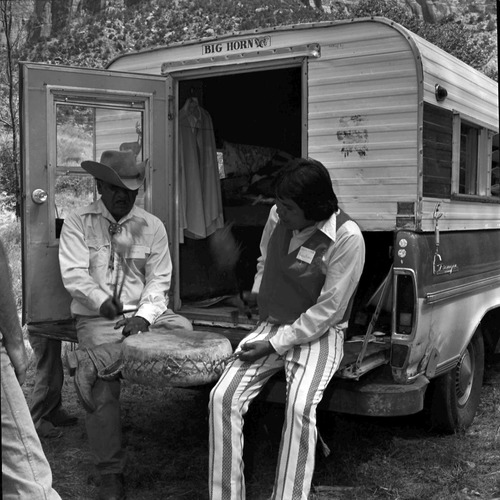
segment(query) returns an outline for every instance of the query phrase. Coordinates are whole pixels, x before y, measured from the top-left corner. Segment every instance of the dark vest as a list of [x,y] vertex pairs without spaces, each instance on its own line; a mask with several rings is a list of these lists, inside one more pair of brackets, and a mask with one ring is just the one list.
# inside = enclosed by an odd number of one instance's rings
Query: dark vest
[[[265,320],[277,324],[290,324],[297,320],[299,316],[316,303],[325,281],[325,276],[321,270],[322,259],[333,240],[320,230],[316,230],[301,246],[292,252],[288,253],[289,244],[292,236],[292,231],[285,228],[279,221],[271,236],[268,246],[266,260],[258,298],[259,313],[261,321]],[[297,258],[301,247],[314,251],[314,255],[310,264]],[[337,232],[342,224],[351,219],[341,210],[336,219]]]

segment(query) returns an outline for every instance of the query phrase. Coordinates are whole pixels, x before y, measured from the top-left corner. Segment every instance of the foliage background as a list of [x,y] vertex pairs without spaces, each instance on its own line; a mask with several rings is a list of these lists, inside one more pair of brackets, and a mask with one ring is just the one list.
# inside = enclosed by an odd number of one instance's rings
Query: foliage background
[[[418,18],[400,2],[392,0],[330,1],[266,0],[35,0],[0,0],[0,238],[7,248],[19,310],[21,306],[21,265],[19,206],[19,160],[18,60],[101,68],[121,53],[147,49],[194,38],[211,37],[228,32],[280,25],[378,15],[390,18],[496,79],[496,17],[461,12],[432,24]],[[322,436],[333,451],[329,458],[318,459],[314,481],[316,488],[313,500],[418,500],[500,499],[500,373],[496,364],[488,368],[481,405],[474,424],[467,432],[445,437],[430,431],[420,416],[386,420],[361,418],[339,415],[318,415]],[[122,397],[125,443],[130,462],[127,471],[127,487],[130,500],[171,499],[206,500],[207,451],[206,397],[199,393],[174,389],[159,390],[124,384]],[[52,469],[55,488],[65,500],[95,498],[97,483],[85,431],[83,411],[79,406],[69,377],[64,381],[63,396],[65,408],[80,417],[78,425],[64,430],[62,438],[42,443]],[[249,500],[262,500],[270,497],[282,419],[281,409],[253,408],[254,436],[247,441],[257,443],[253,474],[249,474]],[[29,400],[34,382],[34,366],[32,362],[24,390]],[[460,0],[460,4],[469,8],[474,2]]]
[[25,61],[102,68],[120,54],[181,42],[193,38],[211,37],[230,32],[306,22],[313,22],[379,15],[394,20],[494,79],[498,79],[498,67],[491,62],[496,60],[497,45],[496,30],[496,14],[486,11],[482,13],[473,5],[486,2],[473,2],[459,3],[454,13],[434,23],[430,23],[416,16],[404,0],[362,0],[358,1],[304,0],[116,0],[0,0],[0,32],[2,47],[0,54],[0,161],[0,207],[15,209],[19,215],[20,185],[20,163],[17,61]]

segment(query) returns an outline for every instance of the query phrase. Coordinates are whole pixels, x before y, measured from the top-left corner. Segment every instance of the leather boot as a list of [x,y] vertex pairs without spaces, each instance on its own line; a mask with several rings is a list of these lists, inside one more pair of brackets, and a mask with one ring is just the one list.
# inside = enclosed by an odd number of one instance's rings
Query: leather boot
[[125,497],[124,481],[123,474],[112,474],[103,474],[101,477],[101,482],[100,486],[98,500],[123,500],[127,497]]
[[86,350],[77,350],[75,351],[67,351],[66,356],[66,362],[71,371],[74,367],[74,382],[76,391],[80,401],[85,410],[90,413],[95,412],[95,404],[92,397],[92,389],[97,379],[97,370],[91,358]]

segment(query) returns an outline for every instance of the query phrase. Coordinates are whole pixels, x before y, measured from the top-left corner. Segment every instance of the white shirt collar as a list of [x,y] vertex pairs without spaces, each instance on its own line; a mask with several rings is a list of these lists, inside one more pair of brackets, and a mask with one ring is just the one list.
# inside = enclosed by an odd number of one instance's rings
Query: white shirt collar
[[339,210],[333,214],[327,220],[320,221],[313,225],[308,227],[301,231],[294,230],[293,233],[294,236],[310,236],[317,228],[321,231],[326,235],[334,242],[336,238],[336,218],[340,211]]
[[[102,216],[113,222],[114,218],[110,213],[104,204],[101,198],[99,198],[86,207],[82,213],[93,214],[102,214]],[[117,223],[123,224],[127,220],[136,217],[145,220],[141,213],[141,209],[135,205],[134,205],[129,213]]]

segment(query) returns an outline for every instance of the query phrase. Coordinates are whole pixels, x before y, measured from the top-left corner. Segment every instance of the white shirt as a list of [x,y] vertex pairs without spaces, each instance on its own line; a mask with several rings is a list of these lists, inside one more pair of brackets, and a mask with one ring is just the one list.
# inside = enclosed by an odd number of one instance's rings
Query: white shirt
[[99,198],[93,203],[74,212],[65,219],[60,238],[59,259],[63,284],[72,297],[71,309],[72,315],[99,316],[99,308],[106,299],[112,296],[116,285],[124,284],[119,297],[124,306],[124,310],[137,309],[136,315],[142,317],[152,324],[167,308],[172,269],[167,233],[163,224],[157,217],[136,206],[124,217],[119,221],[121,232],[112,236],[109,231],[109,224],[116,222]]
[[[325,275],[325,282],[315,305],[311,307],[298,318],[293,324],[280,326],[278,332],[270,341],[277,353],[281,355],[294,346],[309,342],[320,337],[330,328],[346,329],[347,325],[344,317],[349,301],[357,286],[363,269],[365,257],[365,246],[363,237],[358,226],[354,221],[348,220],[336,231],[336,213],[328,219],[320,222],[301,231],[293,231],[288,253],[292,252],[308,240],[314,231],[318,229],[328,236],[332,241],[324,256],[322,269]],[[262,234],[260,246],[261,254],[257,263],[257,270],[252,291],[258,293],[260,286],[266,258],[269,240],[279,220],[276,208],[274,205]]]

